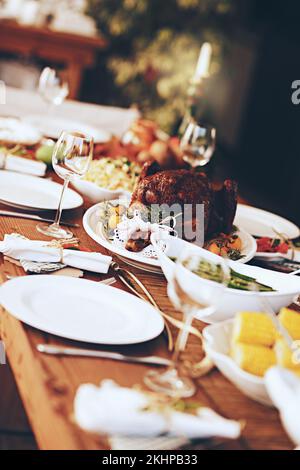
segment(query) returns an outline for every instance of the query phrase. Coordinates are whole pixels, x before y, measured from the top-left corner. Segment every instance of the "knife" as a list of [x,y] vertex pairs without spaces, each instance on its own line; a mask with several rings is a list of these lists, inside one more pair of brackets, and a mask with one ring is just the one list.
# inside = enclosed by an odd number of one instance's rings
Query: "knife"
[[[52,219],[45,218],[34,214],[22,213],[11,211],[4,210],[0,210],[0,216],[4,216],[20,218],[39,221],[44,222],[50,223],[54,223],[54,220]],[[79,224],[61,221],[61,225],[67,226],[69,227],[78,228]]]
[[172,361],[168,359],[156,356],[150,356],[142,357],[123,355],[123,354],[105,351],[92,350],[79,348],[73,348],[54,346],[46,344],[38,344],[36,348],[39,352],[54,355],[78,356],[100,358],[126,362],[145,364],[151,365],[162,366],[170,366],[172,363]]

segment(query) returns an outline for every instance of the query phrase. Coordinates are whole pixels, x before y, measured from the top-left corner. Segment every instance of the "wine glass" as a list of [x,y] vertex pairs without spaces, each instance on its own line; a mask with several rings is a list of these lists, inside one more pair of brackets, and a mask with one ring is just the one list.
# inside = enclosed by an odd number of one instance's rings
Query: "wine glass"
[[62,178],[64,182],[54,223],[50,225],[46,224],[39,224],[36,226],[37,230],[45,235],[56,238],[68,239],[73,237],[72,232],[60,226],[60,221],[62,210],[62,206],[63,196],[67,188],[70,181],[77,176],[83,176],[87,171],[93,156],[93,150],[94,142],[92,137],[83,134],[79,132],[67,132],[63,131],[54,147],[52,158],[52,164],[54,169],[58,176]]
[[224,290],[230,279],[230,271],[225,260],[221,258],[217,263],[204,256],[188,247],[179,254],[175,264],[174,272],[168,284],[168,294],[175,307],[182,311],[183,315],[183,326],[178,335],[173,356],[172,365],[162,372],[152,370],[148,372],[144,378],[145,384],[151,389],[157,392],[162,392],[174,398],[189,397],[195,393],[196,389],[192,380],[181,372],[180,356],[181,352],[185,349],[189,333],[189,329],[195,316],[199,319],[205,321],[205,318],[215,312],[221,300]]
[[67,96],[69,92],[69,87],[67,82],[63,80],[62,76],[56,70],[49,67],[45,67],[41,73],[39,81],[38,91],[43,98],[49,105],[49,112],[51,107],[61,105]]
[[183,160],[190,164],[191,167],[204,166],[209,162],[215,150],[216,138],[216,129],[211,126],[198,123],[192,118],[188,123],[181,139],[180,146],[183,153]]

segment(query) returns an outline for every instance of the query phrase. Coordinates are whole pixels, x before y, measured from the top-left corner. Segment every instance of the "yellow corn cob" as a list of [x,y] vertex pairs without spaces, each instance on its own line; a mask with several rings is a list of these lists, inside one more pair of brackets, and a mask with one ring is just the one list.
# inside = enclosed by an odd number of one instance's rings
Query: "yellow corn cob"
[[280,338],[276,341],[274,349],[276,354],[277,362],[277,364],[281,366],[286,368],[295,370],[300,372],[300,363],[296,362],[297,358],[295,353],[293,358],[293,352],[288,346],[286,342],[283,338]]
[[234,343],[232,346],[231,355],[234,360],[240,368],[252,374],[259,376],[264,376],[265,372],[271,367],[276,364],[276,358],[274,350],[270,348],[264,346],[258,345],[252,345],[240,343]]
[[300,340],[300,313],[297,312],[287,308],[281,308],[279,316],[279,320],[289,333],[291,337],[295,340]]
[[255,345],[267,346],[270,347],[274,345],[276,338],[276,330],[271,319],[267,315],[263,313],[255,312],[248,312],[244,311],[237,314],[235,318],[233,330],[233,336],[232,338],[234,342],[240,342]]

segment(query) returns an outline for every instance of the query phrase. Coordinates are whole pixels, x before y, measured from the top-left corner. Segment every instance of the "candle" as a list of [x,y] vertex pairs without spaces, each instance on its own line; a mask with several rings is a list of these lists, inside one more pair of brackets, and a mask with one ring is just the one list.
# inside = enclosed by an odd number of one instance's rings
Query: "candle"
[[202,45],[199,55],[198,61],[195,72],[194,77],[194,81],[198,81],[202,78],[208,76],[209,68],[211,59],[212,51],[212,47],[210,43],[207,42]]

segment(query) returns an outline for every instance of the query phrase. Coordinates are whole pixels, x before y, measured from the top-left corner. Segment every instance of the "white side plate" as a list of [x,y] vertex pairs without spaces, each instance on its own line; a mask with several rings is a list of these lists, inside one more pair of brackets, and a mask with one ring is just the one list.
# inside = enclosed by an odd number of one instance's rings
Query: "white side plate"
[[300,234],[299,227],[293,223],[286,219],[270,212],[243,204],[238,204],[234,224],[251,234],[262,237],[269,237],[273,238],[279,235],[277,233],[283,234],[290,239],[297,238]]
[[43,331],[69,339],[100,344],[123,345],[144,342],[155,338],[163,331],[164,325],[162,317],[154,307],[138,298],[119,289],[87,280],[60,276],[42,275],[21,277],[8,281],[0,287],[0,302],[13,316],[27,324]]
[[[59,184],[50,180],[9,171],[0,171],[0,200],[7,205],[14,207],[27,208],[38,210],[55,210],[57,209],[62,189],[62,185]],[[63,209],[73,209],[79,207],[83,204],[83,200],[81,196],[73,190],[67,189],[64,195],[63,204]]]

